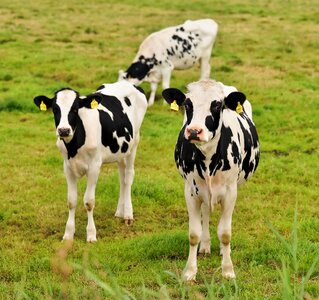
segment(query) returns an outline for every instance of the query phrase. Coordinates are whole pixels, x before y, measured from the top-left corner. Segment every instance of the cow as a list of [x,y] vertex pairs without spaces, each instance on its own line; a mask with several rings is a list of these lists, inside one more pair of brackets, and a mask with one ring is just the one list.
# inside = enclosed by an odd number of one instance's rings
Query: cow
[[220,243],[220,253],[222,257],[222,274],[226,279],[235,278],[235,273],[230,255],[231,227],[233,210],[236,202],[238,186],[247,181],[256,170],[259,160],[260,152],[257,132],[252,119],[252,111],[251,106],[245,95],[234,88],[213,80],[203,80],[187,85],[188,91],[186,95],[178,89],[171,88],[163,91],[162,96],[168,103],[184,107],[185,111],[183,125],[178,137],[175,149],[175,157],[176,165],[185,182],[184,190],[189,218],[189,238],[190,248],[187,263],[182,275],[183,279],[187,281],[195,281],[197,270],[197,249],[200,242],[199,253],[210,254],[210,243],[209,224],[210,214],[216,204],[221,203],[221,216],[217,230]]
[[169,88],[171,74],[173,69],[181,70],[191,68],[196,62],[200,61],[201,71],[200,79],[208,79],[210,76],[210,60],[212,49],[218,30],[218,25],[214,20],[208,19],[202,19],[200,20],[189,20],[182,24],[177,26],[169,27],[160,31],[151,34],[141,44],[133,62],[125,72],[119,70],[119,80],[126,79],[136,85],[140,84],[144,81],[149,82],[151,86],[151,91],[148,103],[149,106],[153,105],[158,84],[162,79],[162,85],[163,89]]
[[56,126],[57,146],[64,159],[64,171],[68,188],[68,204],[69,214],[63,240],[73,240],[75,231],[75,211],[77,199],[77,179],[87,175],[87,184],[84,196],[84,206],[87,212],[88,219],[87,228],[87,242],[96,242],[96,229],[93,217],[93,212],[95,205],[95,191],[101,165],[106,163],[117,162],[120,176],[120,193],[115,217],[124,218],[126,224],[130,225],[133,220],[133,211],[131,197],[131,187],[134,175],[134,162],[140,137],[140,129],[147,107],[147,100],[142,90],[125,81],[109,84],[105,84],[99,87],[94,93],[81,97],[78,92],[68,88],[64,88],[56,92],[52,99],[45,96],[38,96],[34,98],[34,102],[42,111],[52,107]]

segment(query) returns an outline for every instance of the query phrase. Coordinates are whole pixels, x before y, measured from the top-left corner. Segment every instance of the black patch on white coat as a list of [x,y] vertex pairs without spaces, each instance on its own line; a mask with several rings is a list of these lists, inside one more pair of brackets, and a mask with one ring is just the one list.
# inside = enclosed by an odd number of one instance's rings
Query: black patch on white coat
[[255,149],[259,149],[258,141],[258,135],[255,127],[251,121],[248,117],[245,117],[246,120],[249,126],[249,131],[245,129],[241,122],[240,121],[240,126],[243,133],[244,139],[244,146],[245,154],[243,159],[242,168],[245,174],[244,177],[246,181],[250,175],[255,172],[259,162],[260,154],[259,150],[253,160],[252,158],[253,154],[254,156]]
[[136,78],[139,80],[143,80],[154,66],[158,65],[159,62],[156,57],[154,53],[153,56],[147,58],[142,55],[139,57],[137,62],[132,63],[130,67],[126,71],[128,79],[129,78]]
[[205,120],[205,125],[209,131],[210,131],[214,134],[212,135],[215,136],[215,133],[218,128],[220,122],[220,118],[222,106],[222,102],[220,101],[215,100],[211,102],[211,106],[210,109],[211,114],[206,117]]
[[181,168],[184,174],[184,176],[196,170],[201,178],[204,179],[204,174],[206,171],[205,161],[204,163],[205,158],[204,154],[193,144],[186,140],[184,136],[184,132],[187,125],[184,125],[180,132],[175,149],[175,160],[177,168]]
[[124,100],[127,106],[131,106],[131,102],[129,98],[127,97],[125,97]]
[[[116,97],[103,95],[101,94],[103,98],[101,102],[102,105],[112,112],[113,116],[113,120],[108,113],[102,110],[98,110],[99,112],[99,118],[102,128],[102,138],[101,136],[103,146],[109,147],[112,153],[118,152],[120,148],[123,153],[124,153],[128,150],[128,146],[125,146],[124,143],[128,144],[133,138],[133,128],[128,116],[124,111],[121,103]],[[114,132],[118,138],[124,137],[125,141],[120,144],[118,139],[114,136]]]
[[74,134],[72,139],[69,143],[65,143],[63,139],[63,141],[65,146],[67,150],[68,155],[68,159],[75,157],[77,153],[79,148],[80,148],[85,144],[86,134],[85,129],[83,125],[83,123],[79,116],[77,116],[76,124]]
[[138,86],[135,86],[134,84],[134,86],[137,90],[145,95],[145,93],[143,89],[144,88],[142,88]]

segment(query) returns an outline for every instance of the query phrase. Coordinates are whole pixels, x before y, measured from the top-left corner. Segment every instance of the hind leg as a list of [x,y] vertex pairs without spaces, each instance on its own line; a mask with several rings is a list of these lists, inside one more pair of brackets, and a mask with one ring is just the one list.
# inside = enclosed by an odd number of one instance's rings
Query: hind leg
[[120,176],[120,195],[117,208],[115,215],[117,217],[124,218],[126,224],[129,225],[133,223],[133,209],[131,195],[131,187],[133,182],[134,176],[134,164],[136,153],[137,147],[139,140],[139,136],[136,136],[136,140],[130,154],[118,163]]

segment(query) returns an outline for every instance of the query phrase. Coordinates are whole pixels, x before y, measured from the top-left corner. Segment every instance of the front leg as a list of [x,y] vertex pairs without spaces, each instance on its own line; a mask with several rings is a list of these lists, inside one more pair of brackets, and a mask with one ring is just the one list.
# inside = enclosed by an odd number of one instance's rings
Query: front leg
[[87,242],[93,242],[97,241],[96,234],[96,229],[94,221],[93,213],[95,205],[95,191],[101,165],[101,163],[97,162],[95,162],[95,164],[90,165],[87,175],[87,185],[86,190],[84,196],[84,206],[87,212],[88,219],[87,228]]
[[228,188],[224,198],[221,203],[222,213],[218,227],[218,237],[220,241],[220,247],[222,258],[222,274],[224,278],[230,279],[235,278],[235,274],[232,261],[230,256],[231,250],[230,244],[231,238],[231,229],[232,215],[234,208],[237,196],[237,183],[235,183]]
[[206,254],[210,254],[211,252],[211,242],[209,230],[210,212],[210,208],[204,201],[201,206],[202,218],[202,224],[203,228],[201,238],[199,253]]
[[[170,87],[170,80],[172,71],[172,67],[168,68],[166,68],[162,70],[162,89],[164,90]],[[164,99],[164,104],[166,104],[166,102]]]
[[212,51],[210,47],[209,49],[204,52],[200,60],[200,65],[201,71],[200,80],[208,79],[210,76],[211,68],[210,63],[211,51]]
[[202,229],[201,222],[201,202],[199,198],[192,195],[191,190],[191,186],[185,181],[185,195],[188,212],[189,218],[189,240],[190,246],[188,259],[185,267],[182,274],[182,278],[186,281],[195,281],[197,272],[197,251]]
[[151,91],[150,96],[148,102],[148,106],[152,106],[153,105],[155,100],[156,92],[158,85],[158,83],[156,82],[152,82],[150,83],[151,87]]
[[71,170],[64,163],[64,171],[67,182],[68,188],[68,206],[69,212],[68,219],[66,224],[65,231],[63,238],[63,240],[73,240],[75,231],[75,214],[77,198],[77,185],[76,178],[73,174]]

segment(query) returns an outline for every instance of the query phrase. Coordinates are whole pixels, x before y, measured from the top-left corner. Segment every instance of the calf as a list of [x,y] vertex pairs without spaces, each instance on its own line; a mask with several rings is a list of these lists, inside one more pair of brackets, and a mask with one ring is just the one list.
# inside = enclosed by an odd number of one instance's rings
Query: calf
[[153,105],[158,84],[162,80],[163,89],[169,88],[172,69],[179,69],[179,70],[191,68],[198,61],[200,61],[201,67],[201,79],[207,79],[210,75],[210,59],[213,45],[217,34],[218,26],[216,22],[210,19],[203,19],[201,20],[192,21],[188,20],[183,24],[176,26],[167,28],[152,34],[145,39],[140,46],[138,52],[131,65],[126,72],[119,71],[119,80],[126,79],[137,85],[145,81],[151,83],[151,92],[149,100],[149,105]]
[[131,187],[134,175],[134,163],[136,151],[140,136],[139,132],[147,106],[147,99],[141,91],[128,82],[123,81],[112,84],[104,84],[96,92],[85,97],[80,97],[76,91],[67,88],[57,91],[52,99],[40,95],[34,99],[35,104],[42,110],[52,107],[56,126],[57,145],[64,159],[64,171],[68,186],[68,202],[69,214],[63,239],[72,241],[75,231],[75,210],[77,198],[77,179],[85,175],[87,176],[87,185],[84,197],[84,205],[88,215],[87,234],[87,242],[96,242],[96,230],[93,217],[93,211],[95,204],[95,191],[101,165],[105,163],[118,162],[120,181],[120,192],[118,204],[115,216],[124,218],[127,225],[133,221],[133,212],[131,198]]
[[222,257],[222,275],[227,278],[234,278],[235,275],[230,255],[231,227],[232,215],[237,196],[237,187],[244,182],[253,174],[257,167],[259,159],[259,145],[257,133],[251,115],[251,106],[244,94],[237,91],[229,92],[236,89],[212,80],[206,80],[188,84],[188,92],[185,96],[179,89],[167,89],[162,92],[163,96],[168,103],[183,105],[185,109],[184,124],[180,132],[175,149],[175,157],[177,168],[185,180],[185,195],[189,217],[189,236],[190,248],[188,260],[183,273],[183,278],[188,281],[194,280],[197,272],[197,249],[200,241],[199,253],[210,254],[209,220],[210,214],[216,204],[220,202],[222,211],[218,229],[218,236],[220,243],[220,249]]

